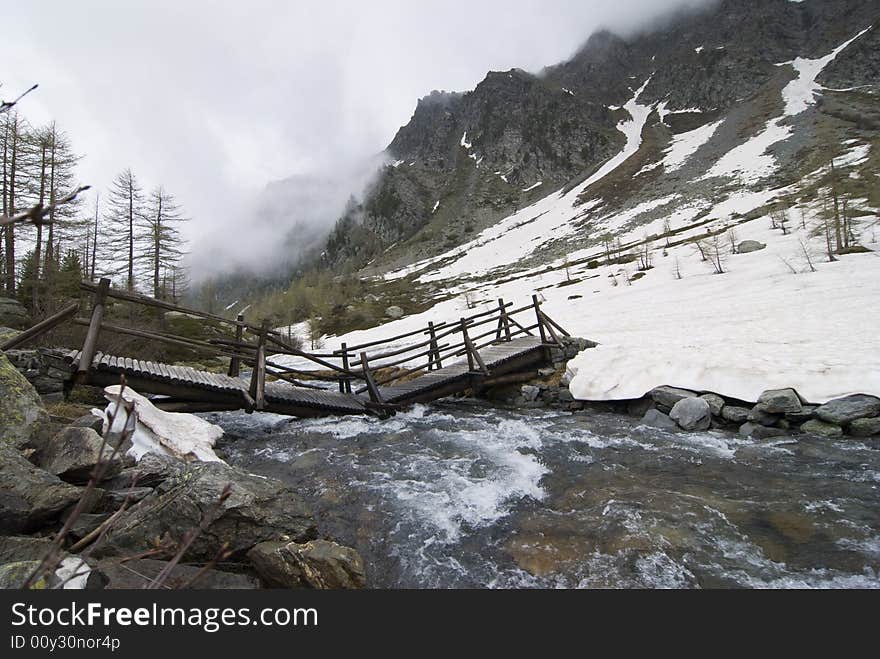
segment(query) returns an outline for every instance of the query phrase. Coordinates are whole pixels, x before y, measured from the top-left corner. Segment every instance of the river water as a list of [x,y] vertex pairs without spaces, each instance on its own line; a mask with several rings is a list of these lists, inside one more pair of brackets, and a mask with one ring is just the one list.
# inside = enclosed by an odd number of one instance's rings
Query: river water
[[880,441],[844,439],[753,440],[722,432],[672,433],[642,426],[636,419],[606,413],[582,412],[520,411],[488,408],[463,399],[416,407],[387,420],[354,417],[304,420],[257,414],[225,413],[205,415],[227,431],[220,451],[231,464],[293,484],[315,508],[321,534],[357,548],[365,558],[371,587],[587,587],[647,588],[736,587],[880,587]]

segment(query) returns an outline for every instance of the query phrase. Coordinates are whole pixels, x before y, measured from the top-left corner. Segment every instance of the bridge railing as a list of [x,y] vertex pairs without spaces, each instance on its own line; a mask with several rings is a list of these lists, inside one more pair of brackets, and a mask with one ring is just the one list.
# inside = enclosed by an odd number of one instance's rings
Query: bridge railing
[[[243,393],[248,408],[262,409],[267,374],[304,388],[326,389],[315,380],[336,383],[342,393],[368,393],[375,404],[383,405],[379,387],[408,379],[417,374],[436,370],[462,357],[467,357],[469,370],[487,372],[479,351],[496,343],[511,341],[522,336],[540,336],[541,342],[549,345],[559,343],[559,337],[569,334],[542,311],[539,296],[533,295],[531,304],[516,307],[500,298],[495,307],[453,321],[429,322],[425,326],[382,339],[354,345],[341,344],[340,350],[324,353],[306,351],[286,340],[283,334],[271,329],[267,321],[257,325],[245,322],[241,314],[232,319],[208,312],[192,309],[136,293],[112,288],[108,278],[97,283],[81,282],[81,291],[91,297],[91,312],[88,318],[75,316],[83,304],[73,304],[28,330],[0,347],[6,349],[32,339],[66,321],[86,327],[87,331],[74,376],[75,381],[85,382],[97,351],[99,335],[104,331],[230,358],[228,376],[239,377],[242,365],[252,368],[250,387]],[[108,298],[135,305],[182,313],[228,326],[232,336],[200,339],[142,327],[127,327],[105,321]],[[303,358],[318,368],[308,370],[279,363],[278,355]],[[356,389],[352,388],[355,382],[363,383]]]

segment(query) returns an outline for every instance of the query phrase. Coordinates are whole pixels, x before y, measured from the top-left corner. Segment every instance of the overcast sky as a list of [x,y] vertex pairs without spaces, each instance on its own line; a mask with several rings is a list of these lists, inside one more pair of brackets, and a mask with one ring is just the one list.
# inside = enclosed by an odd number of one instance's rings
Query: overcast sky
[[[630,30],[677,6],[705,4],[705,0],[345,0],[206,2],[115,0],[42,1],[1,0],[4,34],[0,44],[0,97],[7,98],[37,82],[41,87],[21,103],[20,110],[33,124],[55,119],[71,138],[76,150],[85,156],[79,169],[82,180],[104,191],[115,173],[129,166],[147,187],[163,182],[193,218],[189,234],[207,245],[209,235],[234,241],[228,229],[242,226],[253,198],[270,181],[298,174],[321,173],[340,164],[361,161],[382,150],[411,115],[417,99],[434,89],[465,90],[473,88],[489,71],[517,67],[534,71],[567,58],[597,27]],[[205,251],[197,243],[192,247],[197,257]]]

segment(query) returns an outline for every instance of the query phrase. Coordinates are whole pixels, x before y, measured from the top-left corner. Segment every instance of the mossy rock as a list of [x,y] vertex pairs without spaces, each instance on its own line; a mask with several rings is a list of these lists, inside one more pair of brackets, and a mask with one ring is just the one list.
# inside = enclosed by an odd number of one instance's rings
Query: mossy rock
[[0,443],[12,446],[21,451],[40,452],[48,441],[51,430],[50,419],[37,392],[28,380],[14,367],[5,354],[0,354]]
[[[28,578],[40,565],[40,561],[18,561],[0,565],[0,589],[21,589]],[[44,589],[48,588],[48,582],[45,577],[41,577],[30,587],[33,589]]]

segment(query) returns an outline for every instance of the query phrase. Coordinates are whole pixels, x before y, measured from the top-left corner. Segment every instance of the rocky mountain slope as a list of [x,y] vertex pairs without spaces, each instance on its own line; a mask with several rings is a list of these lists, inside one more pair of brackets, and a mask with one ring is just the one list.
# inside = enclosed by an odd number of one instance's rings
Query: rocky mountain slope
[[[704,154],[719,156],[749,141],[768,119],[781,111],[779,92],[796,74],[794,67],[786,63],[819,58],[879,20],[880,7],[872,0],[750,0],[746,3],[727,0],[705,11],[672,16],[664,27],[626,38],[606,32],[595,33],[572,59],[535,75],[519,70],[492,72],[472,91],[463,94],[435,92],[420,100],[411,121],[399,131],[387,149],[390,162],[362,203],[351,205],[329,239],[324,258],[329,265],[362,267],[379,257],[373,266],[404,265],[466,242],[483,229],[554,190],[575,185],[595,171],[626,143],[617,126],[627,115],[621,106],[647,81],[638,100],[655,111],[644,127],[645,144],[632,164],[648,162],[682,135],[725,119]],[[878,119],[876,98],[870,91],[880,77],[879,31],[871,29],[822,71],[817,83],[830,88],[857,90],[824,96],[818,124],[815,120],[793,139],[774,146],[775,176],[797,177],[804,156],[825,152],[826,142],[837,143],[840,133],[852,129],[876,130]],[[605,202],[625,205],[651,186],[656,194],[677,189],[708,159],[696,158],[680,168],[659,167],[634,178],[641,166],[598,190]],[[732,178],[729,171],[720,171],[711,184],[716,189]]]

